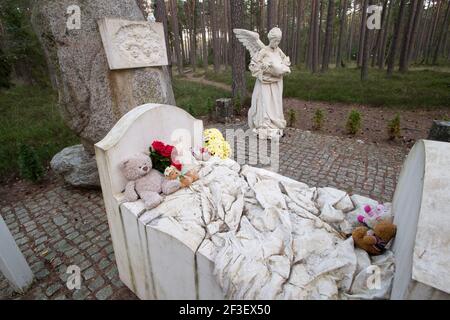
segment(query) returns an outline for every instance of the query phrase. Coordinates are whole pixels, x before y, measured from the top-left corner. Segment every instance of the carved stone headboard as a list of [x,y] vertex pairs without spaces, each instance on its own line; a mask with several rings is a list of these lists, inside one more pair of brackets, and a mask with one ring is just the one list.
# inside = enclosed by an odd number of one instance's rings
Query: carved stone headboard
[[160,140],[166,143],[175,144],[175,140],[180,133],[190,136],[190,142],[192,147],[200,147],[202,144],[202,137],[203,125],[202,121],[194,118],[188,113],[182,109],[174,106],[158,104],[146,104],[135,108],[122,117],[106,136],[106,137],[95,145],[96,157],[99,169],[100,177],[103,191],[110,190],[113,196],[122,192],[125,185],[126,181],[119,170],[119,164],[125,158],[134,154],[134,153],[148,151],[153,140]]
[[[184,137],[189,137],[193,148],[202,147],[203,122],[194,118],[188,113],[178,107],[160,104],[145,104],[133,109],[123,116],[110,131],[105,138],[95,145],[96,158],[107,216],[117,265],[121,279],[125,283],[130,283],[128,276],[130,269],[125,236],[121,220],[120,205],[126,181],[122,175],[119,166],[123,159],[138,152],[143,152],[148,150],[153,140],[160,140],[166,143],[176,145],[173,140],[180,140],[180,134]],[[186,147],[187,141],[183,141]]]

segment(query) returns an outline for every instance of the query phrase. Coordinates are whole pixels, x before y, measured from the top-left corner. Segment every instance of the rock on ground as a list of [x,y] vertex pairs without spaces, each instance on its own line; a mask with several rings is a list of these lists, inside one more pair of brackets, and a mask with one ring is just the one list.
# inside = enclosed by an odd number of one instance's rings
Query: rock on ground
[[64,149],[54,156],[50,164],[52,169],[57,173],[63,176],[65,181],[73,186],[91,188],[100,187],[100,182],[95,157],[91,155],[84,149],[83,145],[75,145]]

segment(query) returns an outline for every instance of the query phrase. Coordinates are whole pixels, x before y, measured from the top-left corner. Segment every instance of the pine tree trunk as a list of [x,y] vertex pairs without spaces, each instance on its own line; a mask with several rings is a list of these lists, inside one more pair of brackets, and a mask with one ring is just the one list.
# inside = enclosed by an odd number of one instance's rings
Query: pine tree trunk
[[378,57],[380,53],[380,47],[381,45],[384,28],[386,17],[386,9],[387,1],[389,0],[385,0],[383,1],[382,10],[381,25],[381,29],[377,31],[376,41],[374,50],[372,58],[372,67],[376,66],[375,65],[375,62]]
[[399,67],[400,72],[404,73],[408,71],[408,58],[409,54],[408,50],[412,32],[413,29],[414,17],[416,13],[417,5],[417,0],[411,1],[407,23],[406,23],[404,28],[402,45],[400,54]]
[[203,67],[205,71],[206,72],[208,68],[208,51],[206,33],[206,26],[205,19],[206,21],[205,14],[206,14],[205,9],[204,1],[202,1],[201,4],[201,13],[200,17],[201,21],[202,43],[202,53]]
[[322,64],[322,72],[326,72],[328,70],[329,66],[331,52],[333,32],[334,19],[335,11],[334,13],[335,7],[334,0],[329,0],[328,3],[328,7],[326,27],[325,40],[323,53]]
[[297,30],[296,51],[296,55],[295,60],[297,64],[300,64],[301,56],[301,48],[302,48],[301,44],[302,34],[303,14],[304,8],[304,4],[303,0],[298,0],[297,4],[298,8],[297,13],[297,26],[296,30]]
[[443,21],[440,33],[436,47],[434,54],[433,60],[433,64],[436,64],[438,59],[439,54],[443,45],[444,40],[444,36],[449,27],[449,23],[450,5],[450,1],[447,6],[446,12]]
[[313,23],[312,24],[313,31],[312,32],[312,71],[313,73],[317,73],[319,69],[319,20],[319,0],[312,0],[313,7],[312,14]]
[[357,67],[361,67],[362,63],[362,60],[365,35],[367,27],[367,11],[363,8],[367,8],[367,1],[369,0],[361,0],[361,16],[360,33],[358,51]]
[[388,76],[392,75],[394,69],[397,50],[400,35],[401,27],[405,9],[406,0],[400,0],[400,6],[397,18],[395,22],[394,29],[394,33],[392,37],[391,48],[389,54],[388,61],[388,65],[387,72]]
[[[233,34],[231,43],[232,49],[232,92],[233,98],[237,98],[242,104],[243,99],[246,95],[246,91],[245,72],[246,69],[245,64],[245,48],[239,42]],[[244,24],[244,0],[233,0],[231,3],[231,25],[232,29],[239,28],[243,28]]]
[[[373,30],[366,28],[364,35],[363,45],[361,59],[361,80],[363,81],[367,80],[368,74],[369,59],[370,47],[370,43],[371,37]],[[368,6],[373,4],[373,0],[368,0],[364,2],[364,4],[363,11],[367,13],[367,10]]]
[[319,9],[319,15],[318,38],[318,45],[319,49],[318,53],[319,57],[318,62],[319,66],[322,63],[323,49],[322,43],[323,41],[322,22],[324,14],[324,1],[326,0],[319,0],[320,4]]
[[414,15],[413,27],[411,33],[411,38],[408,47],[408,63],[410,62],[415,54],[416,49],[416,45],[418,34],[417,30],[418,30],[419,23],[421,22],[421,16],[422,16],[424,0],[418,0],[417,3],[415,17]]
[[355,9],[354,11],[353,9],[350,25],[348,38],[347,59],[349,61],[353,60],[352,59],[353,42],[354,32]]
[[197,63],[196,58],[196,23],[195,18],[196,4],[196,0],[189,0],[186,4],[188,10],[186,11],[190,14],[187,17],[188,21],[189,31],[189,38],[190,42],[189,44],[190,48],[189,53],[189,59],[194,73],[196,70]]
[[437,10],[436,8],[435,13],[433,17],[433,21],[432,26],[429,37],[427,43],[427,47],[425,61],[428,64],[433,49],[434,39],[441,9],[443,2],[438,0]]
[[388,1],[390,0],[386,1],[386,7],[382,10],[387,10],[386,15],[386,20],[384,24],[383,22],[383,30],[381,44],[379,50],[378,56],[377,63],[379,69],[384,69],[385,63],[386,48],[388,33],[389,35],[390,23],[391,9],[393,5],[394,0]]
[[166,8],[164,0],[156,0],[155,3],[155,18],[157,22],[161,22],[163,25],[165,38],[167,55],[168,59],[168,70],[170,75],[172,76],[172,65],[171,52],[169,44],[168,25]]
[[213,55],[214,71],[219,73],[220,69],[220,46],[218,36],[218,27],[217,10],[216,12],[217,7],[216,2],[218,0],[209,0],[208,3],[209,7],[209,11],[211,18],[212,39]]
[[338,45],[336,55],[336,68],[340,68],[341,67],[342,59],[342,54],[344,38],[347,16],[347,0],[341,0],[341,6],[340,25],[338,43]]
[[260,34],[264,32],[264,9],[265,3],[264,5],[264,0],[259,0],[259,6],[258,23],[258,30]]
[[174,49],[177,61],[177,67],[179,75],[183,74],[183,63],[182,44],[182,40],[180,37],[180,33],[178,21],[178,14],[177,1],[175,0],[170,0],[169,2],[171,14],[171,24],[173,35],[173,39]]
[[267,29],[268,31],[277,25],[278,23],[277,19],[278,15],[277,11],[278,7],[278,0],[268,0],[267,5]]

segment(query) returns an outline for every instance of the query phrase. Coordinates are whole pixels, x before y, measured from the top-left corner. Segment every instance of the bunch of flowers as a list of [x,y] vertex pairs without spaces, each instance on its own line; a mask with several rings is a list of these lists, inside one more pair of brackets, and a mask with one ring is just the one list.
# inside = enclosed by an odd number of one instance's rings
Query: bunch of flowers
[[204,130],[204,146],[208,151],[212,155],[219,157],[222,159],[228,158],[231,152],[231,148],[228,142],[224,138],[220,131],[214,128]]
[[168,167],[172,166],[179,170],[183,169],[182,168],[182,164],[172,158],[174,146],[165,144],[160,141],[156,140],[152,142],[150,149],[150,157],[152,161],[153,168],[163,173],[166,169]]

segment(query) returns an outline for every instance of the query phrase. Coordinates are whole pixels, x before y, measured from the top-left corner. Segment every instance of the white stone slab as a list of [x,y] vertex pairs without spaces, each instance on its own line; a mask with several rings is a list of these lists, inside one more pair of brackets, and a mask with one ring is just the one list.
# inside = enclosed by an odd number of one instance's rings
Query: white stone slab
[[14,240],[14,239],[2,217],[0,215],[0,270],[13,287],[16,292],[24,293],[33,281],[34,277],[30,268],[23,255]]
[[226,299],[222,289],[219,284],[214,274],[214,256],[212,252],[214,250],[214,246],[211,241],[205,240],[201,245],[196,254],[197,264],[198,290],[199,294],[198,298],[202,300],[221,300]]
[[[135,153],[147,150],[153,140],[159,140],[173,144],[174,133],[179,130],[183,130],[190,134],[191,144],[195,148],[202,146],[203,123],[181,109],[173,106],[157,104],[146,104],[133,109],[120,119],[104,139],[95,145],[96,157],[111,237],[120,278],[126,285],[142,299],[157,299],[156,292],[151,284],[145,284],[144,279],[149,282],[153,279],[151,269],[148,265],[151,260],[150,254],[151,250],[148,246],[149,241],[144,241],[144,236],[149,236],[144,226],[137,224],[137,217],[142,211],[138,202],[128,205],[129,212],[121,212],[125,204],[121,205],[123,198],[122,192],[126,182],[120,171],[119,164],[123,158]],[[125,228],[124,217],[127,222]],[[139,282],[144,283],[143,287]]]
[[395,193],[392,208],[394,216],[394,222],[399,228],[393,245],[396,261],[396,270],[391,298],[395,299],[434,298],[450,298],[450,219],[449,211],[450,203],[450,143],[422,140],[415,144],[404,164]]
[[146,21],[133,21],[120,19],[104,18],[98,21],[99,28],[108,63],[111,70],[168,65],[168,60],[163,25],[162,23],[150,23]]

